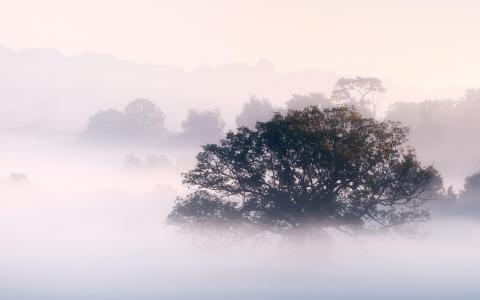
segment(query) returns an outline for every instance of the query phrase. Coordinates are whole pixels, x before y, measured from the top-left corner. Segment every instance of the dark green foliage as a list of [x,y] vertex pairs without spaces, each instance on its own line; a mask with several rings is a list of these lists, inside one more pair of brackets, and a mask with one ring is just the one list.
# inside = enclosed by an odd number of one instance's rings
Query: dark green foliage
[[190,227],[198,225],[203,226],[200,229],[208,228],[217,231],[228,231],[242,224],[242,215],[235,202],[221,200],[223,199],[204,190],[198,190],[188,195],[184,198],[178,197],[172,212],[168,217],[167,222],[172,224],[176,224],[182,227]]
[[219,144],[210,144],[203,146],[203,151],[198,154],[196,167],[184,175],[184,183],[214,192],[216,196],[203,196],[202,201],[196,192],[175,207],[170,218],[188,217],[201,223],[213,216],[212,220],[230,221],[240,218],[244,222],[282,231],[315,226],[334,226],[338,228],[359,228],[366,224],[376,224],[382,227],[390,227],[428,219],[428,212],[421,208],[422,203],[442,190],[442,182],[436,170],[432,167],[423,168],[417,159],[413,150],[406,146],[407,129],[394,122],[381,122],[368,118],[364,118],[354,110],[344,107],[321,110],[317,107],[310,107],[300,111],[290,111],[284,116],[277,114],[269,121],[257,123],[255,130],[242,127],[233,132],[229,132]]

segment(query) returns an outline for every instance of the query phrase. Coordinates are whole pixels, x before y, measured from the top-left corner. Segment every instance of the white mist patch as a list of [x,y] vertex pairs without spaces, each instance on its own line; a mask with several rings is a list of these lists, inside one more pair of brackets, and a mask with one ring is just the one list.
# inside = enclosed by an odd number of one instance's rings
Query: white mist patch
[[[436,219],[427,226],[427,234],[419,239],[396,235],[350,237],[330,229],[328,239],[295,245],[270,234],[260,235],[240,241],[213,239],[200,235],[186,234],[164,223],[176,196],[184,194],[180,174],[188,164],[188,154],[175,151],[163,153],[173,164],[166,169],[130,170],[124,166],[125,156],[132,152],[143,158],[152,149],[101,149],[76,147],[74,143],[37,141],[12,139],[2,141],[0,163],[0,299],[370,299],[478,299],[480,292],[477,283],[480,273],[480,224],[473,220]],[[25,173],[26,181],[16,182],[8,178],[11,172]]]

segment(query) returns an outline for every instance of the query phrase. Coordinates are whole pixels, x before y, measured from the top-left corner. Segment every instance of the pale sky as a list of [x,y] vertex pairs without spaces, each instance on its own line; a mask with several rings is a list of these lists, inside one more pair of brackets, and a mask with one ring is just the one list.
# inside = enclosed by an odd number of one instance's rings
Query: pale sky
[[389,79],[401,84],[412,84],[425,88],[442,88],[453,85],[467,87],[480,86],[480,1],[455,0],[405,0],[401,1],[375,0],[340,0],[332,1],[294,0],[208,1],[114,0],[0,0],[0,45],[16,49],[24,48],[51,47],[67,55],[89,52],[103,53],[134,61],[183,66],[189,68],[204,65],[216,65],[232,62],[256,64],[258,60],[265,59],[273,63],[278,71],[289,72],[309,68],[317,68],[342,74],[370,75]]

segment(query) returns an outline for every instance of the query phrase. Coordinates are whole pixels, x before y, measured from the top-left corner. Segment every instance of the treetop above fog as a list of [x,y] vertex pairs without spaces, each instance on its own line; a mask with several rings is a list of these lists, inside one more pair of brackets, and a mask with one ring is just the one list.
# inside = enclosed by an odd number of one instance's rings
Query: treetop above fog
[[165,122],[166,118],[164,114],[156,104],[147,99],[137,99],[128,103],[122,111],[114,109],[103,110],[98,112],[90,117],[87,127],[83,134],[90,137],[94,137],[140,141],[146,139],[155,139],[166,133]]
[[381,97],[386,91],[380,79],[373,77],[365,77],[357,76],[354,78],[342,78],[337,81],[331,95],[331,99],[335,102],[355,107],[362,115],[375,117],[378,103]]
[[[281,231],[305,227],[313,224],[341,228],[358,228],[368,225],[383,227],[393,227],[416,221],[423,221],[429,218],[428,212],[421,207],[424,202],[442,191],[442,181],[437,171],[432,167],[423,167],[410,147],[406,144],[408,129],[395,122],[386,121],[382,122],[363,116],[352,108],[342,107],[322,109],[313,106],[302,110],[291,110],[284,115],[277,113],[269,121],[256,123],[255,128],[242,127],[230,132],[217,144],[206,144],[197,156],[196,167],[183,175],[185,184],[198,188],[197,192],[177,203],[170,219],[179,224],[192,224],[198,219],[205,221],[205,202],[218,210],[225,206],[229,211],[234,207],[237,213],[228,215],[235,216],[242,222]],[[187,215],[181,215],[186,206],[196,208]],[[216,211],[216,216],[222,215],[222,211]]]

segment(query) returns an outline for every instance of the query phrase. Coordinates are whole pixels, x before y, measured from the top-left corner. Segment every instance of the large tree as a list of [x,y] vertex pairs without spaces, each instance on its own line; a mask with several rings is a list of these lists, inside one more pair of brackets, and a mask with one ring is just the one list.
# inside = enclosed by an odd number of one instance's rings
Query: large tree
[[201,223],[213,216],[216,221],[223,220],[227,217],[234,217],[239,221],[282,232],[295,229],[330,226],[345,229],[361,228],[365,225],[377,225],[381,227],[391,227],[428,219],[428,212],[422,208],[422,204],[442,189],[441,177],[433,167],[423,167],[417,159],[413,150],[406,145],[408,130],[398,123],[386,121],[382,122],[362,117],[357,111],[346,107],[332,108],[322,110],[316,107],[310,107],[300,111],[289,111],[286,115],[276,114],[270,121],[257,123],[255,130],[244,127],[230,132],[217,144],[207,144],[197,156],[197,163],[195,168],[184,174],[183,182],[200,190],[184,199],[179,199],[169,219],[181,225]]

